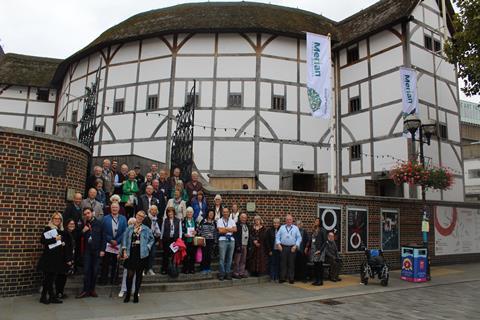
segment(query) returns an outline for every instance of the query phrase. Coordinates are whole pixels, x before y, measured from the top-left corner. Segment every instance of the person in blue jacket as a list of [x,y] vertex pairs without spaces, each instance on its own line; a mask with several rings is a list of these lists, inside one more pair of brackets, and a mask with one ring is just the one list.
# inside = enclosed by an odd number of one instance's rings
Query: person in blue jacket
[[115,202],[110,205],[111,215],[106,215],[102,221],[102,226],[103,240],[102,251],[106,251],[104,257],[103,255],[100,281],[99,285],[106,285],[108,281],[108,270],[110,269],[110,284],[113,284],[116,277],[117,259],[119,247],[123,238],[123,234],[127,228],[127,221],[125,216],[119,214],[120,209],[120,205]]

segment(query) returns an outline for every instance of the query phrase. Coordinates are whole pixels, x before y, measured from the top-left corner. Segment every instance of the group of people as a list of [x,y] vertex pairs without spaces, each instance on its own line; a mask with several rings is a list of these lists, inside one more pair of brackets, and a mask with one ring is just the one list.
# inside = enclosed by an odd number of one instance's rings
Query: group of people
[[237,204],[227,207],[222,202],[222,198],[218,193],[209,207],[197,172],[192,172],[190,181],[183,183],[180,169],[175,167],[170,178],[154,164],[144,177],[138,167],[129,171],[127,165],[122,164],[117,172],[117,162],[104,159],[102,167],[95,165],[92,175],[86,179],[86,198],[77,192],[62,214],[55,212],[40,238],[45,250],[39,261],[38,269],[44,273],[40,303],[62,303],[67,276],[75,273],[78,267],[82,266],[84,279],[82,292],[76,298],[97,297],[95,290],[99,271],[98,285],[114,284],[118,276],[119,264],[123,263],[124,270],[120,295],[128,303],[133,292],[133,302],[139,302],[139,292],[144,274],[155,275],[154,269],[157,247],[163,249],[161,273],[176,277],[180,263],[183,273],[195,273],[195,263],[199,263],[202,273],[211,273],[212,258],[218,255],[219,267],[218,277],[220,281],[269,274],[272,281],[291,282],[305,279],[307,261],[314,262],[315,285],[323,284],[323,262],[330,263],[330,280],[339,281],[338,273],[341,262],[332,232],[328,234],[317,218],[311,235],[304,229],[300,220],[294,225],[292,215],[285,216],[285,224],[281,226],[278,218],[274,219],[271,228],[266,227],[262,218],[256,214],[250,224],[247,213],[241,213]]

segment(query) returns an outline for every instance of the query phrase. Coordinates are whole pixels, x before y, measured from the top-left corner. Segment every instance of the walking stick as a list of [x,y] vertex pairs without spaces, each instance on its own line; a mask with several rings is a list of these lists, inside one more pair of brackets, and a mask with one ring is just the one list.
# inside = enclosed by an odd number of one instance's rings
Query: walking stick
[[110,287],[109,299],[113,297],[113,289],[116,284],[116,283],[118,280],[119,270],[120,260],[120,256],[117,256],[116,268],[114,276],[114,279],[112,279],[112,283]]

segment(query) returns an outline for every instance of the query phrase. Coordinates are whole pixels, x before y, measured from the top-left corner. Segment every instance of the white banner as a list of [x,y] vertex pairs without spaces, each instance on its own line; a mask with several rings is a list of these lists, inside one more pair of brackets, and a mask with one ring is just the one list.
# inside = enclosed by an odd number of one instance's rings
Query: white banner
[[418,104],[417,85],[417,80],[416,71],[413,69],[402,67],[400,69],[401,85],[402,95],[403,109],[403,113],[404,117],[410,114],[417,114],[418,110],[417,108]]
[[332,91],[331,76],[331,46],[329,37],[310,33],[307,33],[307,90],[309,101],[313,116],[317,118],[330,119],[331,113],[331,95]]

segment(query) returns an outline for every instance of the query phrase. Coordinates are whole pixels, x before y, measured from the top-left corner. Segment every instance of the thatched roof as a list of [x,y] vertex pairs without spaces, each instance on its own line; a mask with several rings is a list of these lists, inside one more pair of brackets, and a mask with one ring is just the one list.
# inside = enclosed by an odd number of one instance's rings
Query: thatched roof
[[57,59],[31,56],[8,53],[0,56],[0,84],[5,84],[25,86],[45,87],[46,88],[53,87],[52,82],[53,76],[59,65],[62,60]]

